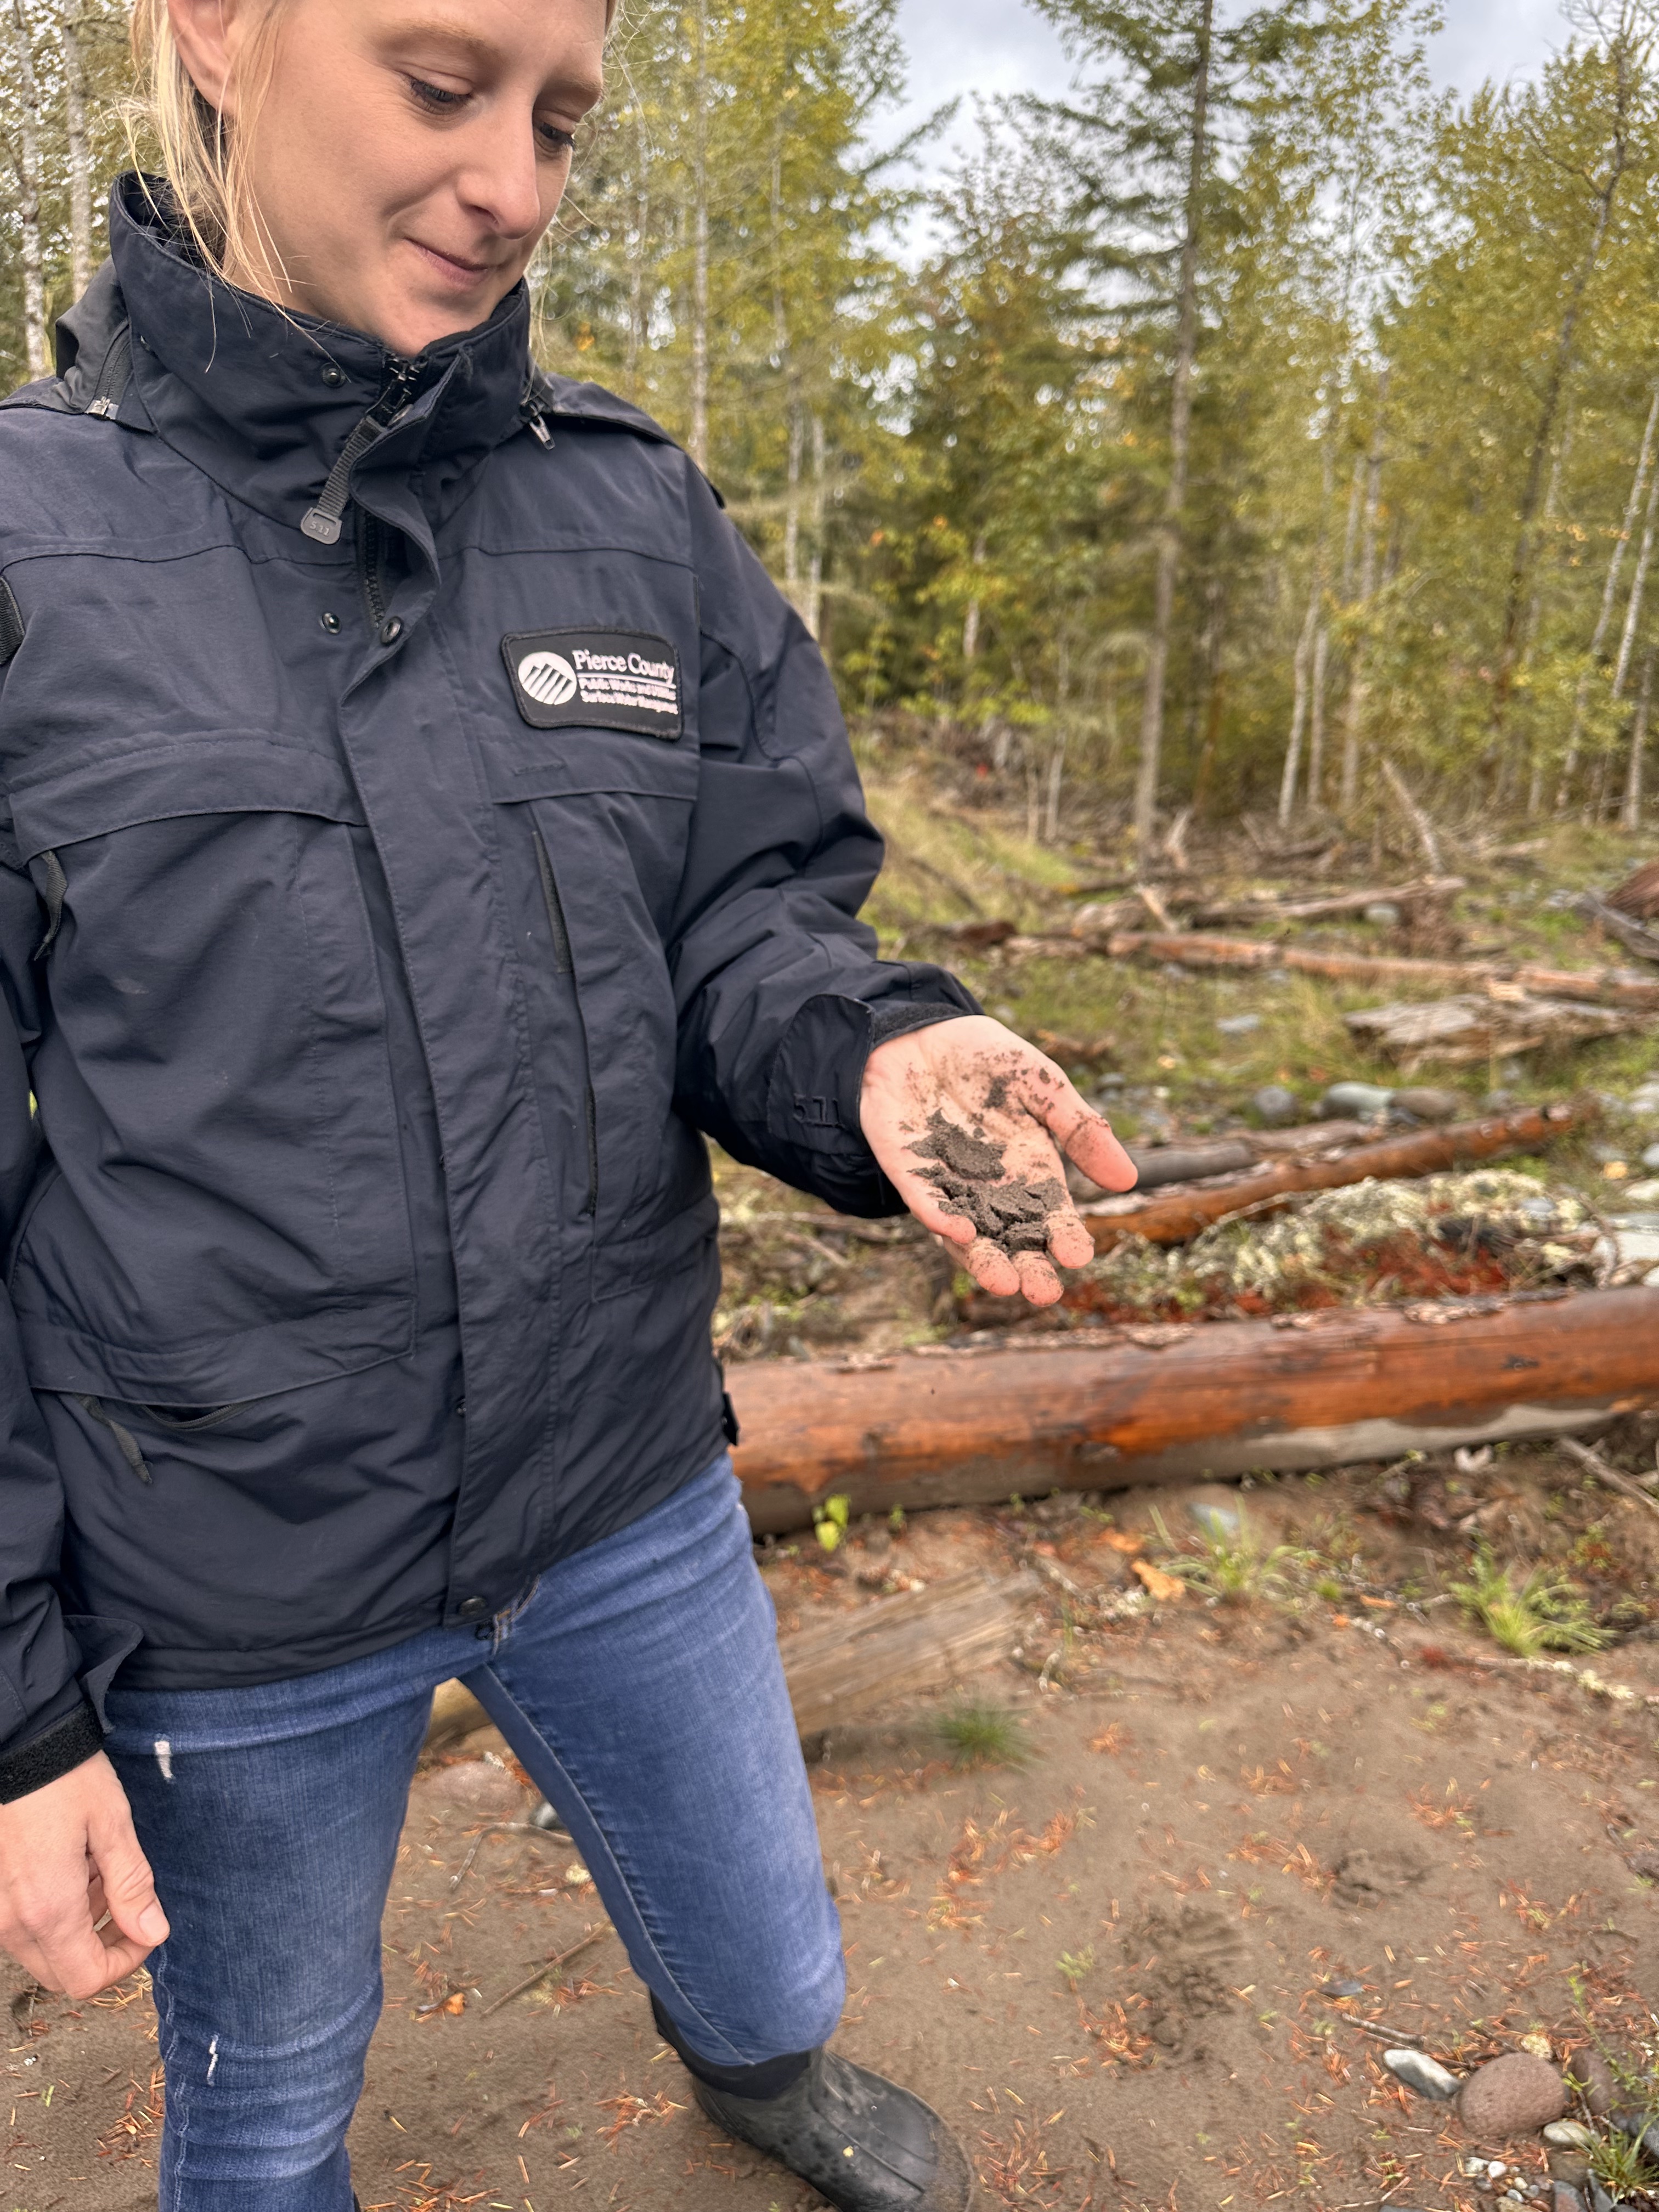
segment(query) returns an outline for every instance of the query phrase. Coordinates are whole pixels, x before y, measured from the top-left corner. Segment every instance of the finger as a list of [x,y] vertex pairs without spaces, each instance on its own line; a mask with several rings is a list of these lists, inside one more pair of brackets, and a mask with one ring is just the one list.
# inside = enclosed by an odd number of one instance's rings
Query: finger
[[1014,1261],[994,1241],[980,1237],[969,1246],[963,1264],[974,1280],[994,1296],[1013,1297],[1021,1288],[1021,1277]]
[[89,1824],[88,1842],[110,1914],[121,1936],[139,1948],[139,1958],[168,1938],[169,1923],[155,1893],[151,1869],[137,1841],[124,1796]]
[[1049,1215],[1044,1224],[1049,1253],[1059,1267],[1076,1269],[1090,1265],[1096,1256],[1094,1241],[1085,1224],[1074,1209],[1068,1208]]
[[1019,1289],[1029,1303],[1035,1306],[1044,1307],[1054,1304],[1062,1297],[1063,1286],[1044,1255],[1033,1252],[1020,1252],[1014,1260]]
[[8,1933],[5,1948],[43,1987],[80,2000],[91,1997],[125,1978],[143,1963],[152,1946],[126,1942],[110,1926],[100,1938],[82,1907],[78,1917],[65,1916],[53,1922],[41,1916],[25,1936],[14,1929]]
[[1034,1054],[1034,1063],[1022,1071],[1021,1100],[1030,1113],[1048,1128],[1067,1157],[1103,1188],[1119,1192],[1133,1188],[1139,1174],[1104,1116],[1086,1103],[1071,1083],[1054,1064]]

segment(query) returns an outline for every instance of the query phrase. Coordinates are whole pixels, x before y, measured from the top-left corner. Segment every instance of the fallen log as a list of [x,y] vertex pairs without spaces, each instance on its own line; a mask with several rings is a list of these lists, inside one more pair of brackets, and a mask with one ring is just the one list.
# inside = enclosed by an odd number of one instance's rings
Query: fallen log
[[[1338,981],[1437,988],[1448,985],[1510,984],[1547,996],[1659,1012],[1659,981],[1636,971],[1616,968],[1587,971],[1557,970],[1532,964],[1427,959],[1365,955],[1193,933],[1161,934],[1124,931],[1103,940],[1085,941],[1083,949],[1102,951],[1115,958],[1141,957],[1201,969],[1285,969]],[[1045,952],[1054,949],[1047,940],[1015,938],[1004,949],[1012,954],[1028,945]]]
[[1408,1073],[1427,1064],[1471,1065],[1540,1049],[1563,1049],[1646,1025],[1654,1017],[1644,1010],[1533,996],[1517,986],[1492,984],[1485,997],[1465,994],[1430,1002],[1409,1001],[1349,1013],[1345,1018],[1350,1030],[1397,1060]]
[[1396,1459],[1410,1452],[1571,1433],[1659,1403],[1659,1290],[1639,1288],[1333,1311],[1266,1321],[1090,1331],[1006,1347],[927,1348],[852,1373],[818,1362],[755,1362],[732,1369],[728,1380],[743,1431],[734,1457],[757,1532],[802,1528],[824,1496],[845,1494],[854,1514],[977,1502],[1063,1489],[1095,1490]]
[[1138,1188],[1143,1191],[1169,1184],[1250,1169],[1260,1157],[1252,1144],[1243,1139],[1186,1146],[1141,1146],[1131,1145],[1125,1148],[1138,1173]]
[[1659,963],[1659,933],[1645,926],[1644,921],[1619,909],[1613,902],[1589,891],[1577,900],[1577,911],[1607,933],[1638,957]]
[[1228,923],[1265,924],[1309,923],[1360,915],[1375,904],[1394,905],[1404,913],[1426,903],[1449,902],[1468,886],[1461,877],[1419,878],[1401,886],[1365,888],[1310,898],[1269,894],[1199,904],[1189,916],[1196,928],[1209,929]]
[[1341,1188],[1362,1182],[1421,1176],[1540,1147],[1592,1117],[1592,1108],[1562,1103],[1503,1115],[1411,1133],[1341,1151],[1333,1157],[1273,1160],[1235,1181],[1170,1192],[1144,1202],[1133,1193],[1080,1208],[1099,1252],[1133,1236],[1164,1245],[1184,1242],[1218,1221],[1240,1212],[1269,1212],[1303,1193]]
[[[933,1585],[880,1598],[780,1637],[779,1647],[799,1734],[805,1739],[821,1735],[827,1728],[951,1687],[1006,1653],[1014,1642],[1022,1614],[1039,1591],[1035,1577],[1026,1573],[997,1576],[975,1571]],[[428,1753],[454,1750],[474,1730],[492,1725],[489,1717],[465,1683],[451,1680],[435,1691],[425,1745]]]
[[1034,1577],[970,1573],[917,1592],[897,1594],[830,1617],[780,1638],[780,1650],[799,1734],[806,1739],[851,1719],[951,1687],[1004,1655],[1017,1640],[1020,1617],[1039,1589]]

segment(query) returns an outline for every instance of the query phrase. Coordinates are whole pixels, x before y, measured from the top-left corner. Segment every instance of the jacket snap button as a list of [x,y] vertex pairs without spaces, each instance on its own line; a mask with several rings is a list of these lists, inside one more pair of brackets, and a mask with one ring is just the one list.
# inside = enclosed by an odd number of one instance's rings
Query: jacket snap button
[[473,1596],[464,1601],[457,1608],[459,1617],[465,1620],[477,1620],[490,1612],[489,1600],[480,1596]]
[[393,617],[382,624],[380,632],[380,639],[382,645],[389,647],[395,643],[403,633],[403,624],[400,618]]
[[332,611],[325,611],[320,617],[320,624],[326,633],[332,635],[338,635],[342,627],[340,617]]
[[322,372],[322,382],[330,388],[339,388],[346,381],[344,374],[337,365],[331,362],[325,367]]

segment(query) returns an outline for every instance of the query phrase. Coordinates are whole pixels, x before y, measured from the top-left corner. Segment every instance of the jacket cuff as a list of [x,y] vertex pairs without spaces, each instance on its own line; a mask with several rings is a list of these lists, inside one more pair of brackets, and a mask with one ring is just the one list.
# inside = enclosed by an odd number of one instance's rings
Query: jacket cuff
[[896,1037],[945,1022],[969,1018],[969,1010],[959,1006],[936,1002],[918,1004],[887,1000],[871,1009],[869,1050],[873,1050]]
[[10,1803],[56,1781],[100,1752],[103,1746],[103,1731],[90,1705],[84,1703],[28,1742],[0,1756],[0,1803]]

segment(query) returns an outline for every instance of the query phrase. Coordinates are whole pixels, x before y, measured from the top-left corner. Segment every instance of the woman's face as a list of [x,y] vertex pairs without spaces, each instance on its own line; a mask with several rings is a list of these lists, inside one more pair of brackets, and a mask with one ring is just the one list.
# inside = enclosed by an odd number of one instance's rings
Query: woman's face
[[[600,94],[605,0],[280,0],[269,84],[252,122],[248,176],[271,268],[233,267],[233,279],[289,306],[374,336],[396,354],[415,356],[438,338],[482,324],[520,279],[557,208],[570,172],[571,135]],[[265,0],[168,0],[179,49],[199,90],[236,125],[239,72],[266,15]]]

